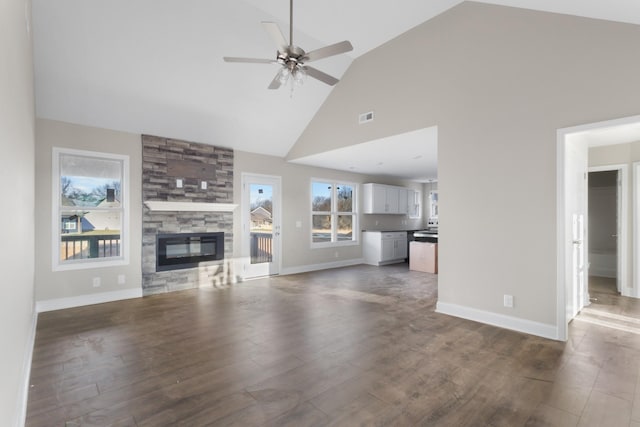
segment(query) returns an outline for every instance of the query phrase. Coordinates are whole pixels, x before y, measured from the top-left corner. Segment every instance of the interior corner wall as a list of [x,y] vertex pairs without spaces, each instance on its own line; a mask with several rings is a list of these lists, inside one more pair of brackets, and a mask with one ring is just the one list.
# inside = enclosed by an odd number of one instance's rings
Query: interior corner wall
[[[90,127],[43,119],[36,119],[36,205],[35,228],[38,244],[35,251],[36,266],[35,277],[36,300],[38,304],[44,307],[71,306],[120,299],[124,296],[142,295],[141,280],[141,265],[142,207],[141,190],[142,152],[140,135]],[[66,148],[124,155],[129,156],[129,201],[130,205],[129,228],[129,265],[62,271],[52,271],[52,147]],[[94,277],[101,277],[101,287],[93,287],[92,281]],[[121,274],[125,276],[125,285],[118,284],[118,278]]]
[[2,350],[0,354],[0,426],[23,426],[30,364],[35,330],[34,291],[34,172],[35,124],[32,43],[28,27],[29,23],[31,2],[22,0],[7,0],[0,7],[0,94],[0,150],[0,192],[4,197],[5,208],[0,210],[0,221],[3,225],[3,236],[4,244],[0,245],[0,257],[2,269],[0,308],[0,336],[2,340]]
[[[640,51],[640,26],[473,2],[464,2],[355,60],[289,153],[288,159],[303,157],[321,150],[338,148],[430,126],[438,125],[439,251],[438,303],[498,320],[507,328],[517,323],[548,331],[558,331],[557,306],[557,282],[557,212],[556,203],[557,129],[640,114],[640,56],[629,53]],[[363,128],[352,120],[359,112],[375,110],[377,119]],[[503,307],[503,295],[514,296],[514,307]],[[410,66],[399,67],[398,58],[411,58]]]

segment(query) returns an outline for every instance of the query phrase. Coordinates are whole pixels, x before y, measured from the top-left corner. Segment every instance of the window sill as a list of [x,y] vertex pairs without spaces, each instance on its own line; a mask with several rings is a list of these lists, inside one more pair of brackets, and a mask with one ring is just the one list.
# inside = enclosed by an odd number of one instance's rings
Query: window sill
[[107,267],[111,267],[129,265],[129,260],[124,258],[117,258],[108,260],[96,261],[95,259],[87,260],[81,260],[69,262],[62,264],[54,264],[52,269],[54,272],[59,271],[68,271],[88,269],[93,269]]
[[331,242],[315,243],[311,243],[311,249],[318,249],[333,248],[340,247],[355,246],[359,246],[361,242],[357,241],[342,241],[338,242]]

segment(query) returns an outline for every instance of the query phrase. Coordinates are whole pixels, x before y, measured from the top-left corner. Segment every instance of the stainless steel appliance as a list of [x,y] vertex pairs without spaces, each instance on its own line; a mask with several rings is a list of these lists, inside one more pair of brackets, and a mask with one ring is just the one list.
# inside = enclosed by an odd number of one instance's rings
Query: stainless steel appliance
[[423,230],[415,231],[413,234],[414,240],[417,241],[428,242],[432,242],[437,243],[438,241],[438,231],[436,228],[435,230],[431,229],[425,229],[427,230]]

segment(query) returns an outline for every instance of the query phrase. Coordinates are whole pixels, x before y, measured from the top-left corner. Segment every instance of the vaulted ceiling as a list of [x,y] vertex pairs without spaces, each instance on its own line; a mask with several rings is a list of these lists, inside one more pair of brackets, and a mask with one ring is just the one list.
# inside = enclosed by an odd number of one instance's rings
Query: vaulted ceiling
[[[309,78],[302,87],[268,90],[267,86],[278,70],[278,65],[224,63],[222,56],[275,57],[275,46],[260,25],[260,21],[276,21],[288,37],[289,3],[285,0],[33,0],[33,27],[37,117],[131,132],[159,135],[218,145],[240,150],[285,157],[333,88]],[[317,61],[314,66],[339,78],[355,59],[406,31],[459,4],[461,0],[401,0],[390,2],[359,0],[294,0],[294,42],[308,51],[343,40],[350,40],[355,48],[350,53]],[[636,0],[609,0],[605,2],[586,2],[582,0],[494,0],[489,3],[640,24],[640,3]]]

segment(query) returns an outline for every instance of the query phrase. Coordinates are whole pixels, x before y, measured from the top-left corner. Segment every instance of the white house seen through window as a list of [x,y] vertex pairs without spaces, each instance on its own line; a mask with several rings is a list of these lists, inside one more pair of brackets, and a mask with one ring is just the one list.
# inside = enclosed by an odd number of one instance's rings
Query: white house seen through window
[[54,149],[54,190],[54,268],[81,268],[96,263],[122,264],[126,261],[124,246],[126,234],[127,203],[125,198],[128,172],[128,158],[124,156],[74,150]]
[[312,246],[322,246],[336,244],[350,244],[356,240],[357,214],[355,203],[356,197],[356,185],[352,184],[313,180],[311,186],[312,224]]

